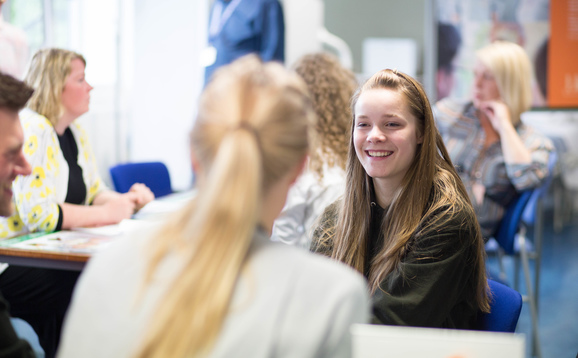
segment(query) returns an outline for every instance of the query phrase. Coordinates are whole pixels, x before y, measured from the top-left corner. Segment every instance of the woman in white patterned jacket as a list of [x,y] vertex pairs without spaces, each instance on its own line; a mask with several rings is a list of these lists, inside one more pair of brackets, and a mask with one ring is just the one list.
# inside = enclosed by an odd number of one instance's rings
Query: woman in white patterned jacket
[[[32,168],[32,175],[18,177],[13,185],[15,212],[11,217],[0,219],[0,239],[30,232],[44,231],[48,232],[77,227],[113,224],[130,217],[136,211],[155,197],[144,184],[136,184],[127,194],[120,194],[107,189],[97,171],[96,164],[85,131],[74,121],[88,111],[92,87],[87,83],[84,74],[86,62],[81,54],[61,49],[43,49],[34,54],[25,82],[35,90],[33,95],[20,115],[25,135],[24,154]],[[10,266],[0,276],[0,288],[11,305],[11,314],[26,320],[33,326],[48,357],[54,354],[58,342],[63,316],[68,304],[78,273],[63,271]]]

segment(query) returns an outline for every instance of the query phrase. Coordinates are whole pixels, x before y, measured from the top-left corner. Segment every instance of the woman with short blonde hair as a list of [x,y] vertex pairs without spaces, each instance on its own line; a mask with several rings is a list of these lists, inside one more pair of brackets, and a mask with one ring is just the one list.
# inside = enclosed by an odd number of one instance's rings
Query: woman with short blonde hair
[[548,165],[550,154],[555,148],[549,139],[521,121],[521,114],[530,109],[532,101],[532,65],[523,48],[513,42],[497,41],[482,48],[476,52],[476,62],[474,68],[474,81],[471,99],[464,101],[448,98],[436,103],[434,110],[437,124],[452,159],[458,169],[475,209],[482,231],[483,236],[487,239],[494,235],[509,203],[519,192],[539,186],[549,172]]
[[[139,209],[154,198],[152,192],[142,184],[135,184],[129,193],[121,194],[108,190],[99,174],[87,134],[75,119],[88,112],[92,88],[85,78],[86,61],[82,55],[69,50],[48,47],[35,52],[24,81],[35,90],[25,109],[19,113],[24,131],[24,154],[32,169],[31,175],[17,177],[12,186],[15,211],[9,218],[0,218],[0,238],[12,237],[32,232],[50,232],[81,227],[116,224],[124,219],[128,219]],[[10,265],[0,276],[0,288],[11,305],[11,313],[28,321],[38,334],[47,357],[53,357],[59,341],[62,322],[79,272],[16,266]]]
[[532,102],[532,82],[533,76],[532,65],[524,49],[514,43],[499,41],[491,44],[476,51],[476,58],[488,68],[494,77],[502,99],[510,111],[510,119],[515,127],[520,122],[522,113],[527,111],[531,108]]

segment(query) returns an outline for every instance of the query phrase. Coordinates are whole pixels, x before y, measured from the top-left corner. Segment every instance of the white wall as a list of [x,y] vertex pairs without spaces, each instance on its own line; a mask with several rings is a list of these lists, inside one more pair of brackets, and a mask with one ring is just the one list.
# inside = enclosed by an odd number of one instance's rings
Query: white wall
[[[92,96],[91,111],[80,120],[87,127],[103,176],[108,181],[108,168],[118,162],[160,160],[168,165],[174,188],[178,190],[189,188],[192,180],[188,147],[188,133],[192,125],[202,84],[203,70],[200,66],[198,54],[205,45],[210,0],[185,1],[181,0],[102,0],[97,2],[89,0],[70,0],[73,10],[81,14],[79,22],[70,26],[82,26],[80,34],[71,40],[88,59],[87,76],[95,87]],[[286,29],[286,65],[291,66],[302,54],[322,50],[316,32],[324,23],[328,30],[344,39],[353,51],[355,69],[359,72],[361,57],[361,42],[364,37],[416,37],[422,49],[424,26],[424,0],[401,5],[391,0],[380,2],[365,0],[356,1],[342,0],[283,0]]]
[[203,70],[200,66],[198,54],[204,46],[206,36],[208,5],[206,1],[192,1],[170,0],[163,1],[149,0],[135,0],[135,24],[134,85],[132,91],[130,122],[129,158],[133,161],[161,160],[168,165],[174,189],[185,189],[190,187],[192,179],[188,145],[188,134],[192,125],[197,105],[197,99],[201,89]]
[[[127,120],[122,117],[122,112],[120,91],[117,87],[117,82],[122,79],[117,60],[119,56],[117,39],[119,19],[127,15],[121,13],[120,3],[115,0],[102,0],[98,2],[86,0],[73,0],[68,3],[69,48],[82,54],[87,61],[86,74],[87,80],[94,88],[91,94],[90,111],[78,120],[86,130],[95,153],[100,173],[110,185],[108,168],[118,162],[123,146],[123,142],[118,135],[118,127]],[[125,2],[131,4],[132,0]],[[128,18],[128,23],[133,22]]]
[[323,0],[284,0],[283,5],[285,24],[285,61],[287,66],[291,66],[298,59],[305,54],[313,52],[317,52],[321,50],[321,44],[316,35],[317,31],[324,24],[323,13]]

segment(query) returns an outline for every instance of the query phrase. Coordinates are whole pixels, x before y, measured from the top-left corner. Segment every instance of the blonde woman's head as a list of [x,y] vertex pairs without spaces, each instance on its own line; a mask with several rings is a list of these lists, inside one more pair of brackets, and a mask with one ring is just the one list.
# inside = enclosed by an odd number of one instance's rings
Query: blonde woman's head
[[255,161],[261,162],[262,188],[266,189],[296,165],[307,154],[310,140],[310,129],[314,122],[315,117],[307,91],[301,79],[295,74],[288,72],[278,63],[263,63],[255,56],[246,56],[230,65],[219,69],[201,96],[198,116],[191,134],[192,152],[203,168],[211,169],[219,153],[231,149],[227,155],[237,155],[240,148],[229,148],[233,143],[251,145]]
[[28,71],[25,78],[25,82],[34,89],[34,93],[27,105],[27,107],[44,116],[55,126],[57,125],[64,112],[64,108],[62,102],[62,95],[67,79],[71,72],[72,66],[71,64],[74,59],[79,59],[86,67],[86,61],[83,56],[75,52],[67,50],[54,48],[40,49],[32,58]]
[[348,140],[350,132],[351,114],[349,103],[352,95],[357,87],[357,82],[353,72],[343,67],[335,56],[327,53],[313,53],[302,57],[294,64],[294,69],[304,80],[308,88],[318,120],[315,129],[316,139],[311,149],[310,168],[320,176],[322,176],[324,164],[329,167],[338,166],[344,169],[347,160]]
[[[476,68],[476,81],[485,81],[491,84],[494,82],[500,99],[508,106],[513,124],[516,125],[520,122],[520,117],[522,113],[530,109],[532,104],[532,80],[533,76],[532,67],[530,60],[524,49],[515,43],[504,41],[496,41],[484,47],[476,52],[477,63]],[[477,102],[474,97],[474,104]]]

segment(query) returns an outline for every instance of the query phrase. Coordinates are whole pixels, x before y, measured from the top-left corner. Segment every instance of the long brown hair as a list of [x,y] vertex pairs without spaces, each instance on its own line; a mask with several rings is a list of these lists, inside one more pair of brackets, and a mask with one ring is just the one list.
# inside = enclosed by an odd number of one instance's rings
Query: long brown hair
[[[398,71],[384,70],[374,75],[357,90],[351,101],[353,128],[355,113],[355,106],[361,94],[372,89],[389,89],[402,93],[411,112],[417,120],[418,136],[423,136],[423,142],[418,146],[415,157],[392,201],[383,219],[384,242],[380,251],[373,259],[369,266],[368,279],[371,292],[375,292],[387,275],[398,269],[402,259],[406,253],[411,238],[418,230],[422,232],[444,226],[458,213],[471,218],[470,223],[476,254],[474,265],[476,274],[476,305],[483,311],[489,311],[483,242],[479,226],[465,188],[458,174],[455,170],[435,124],[429,101],[421,85],[411,77]],[[367,174],[357,157],[352,135],[349,146],[346,174],[346,191],[343,199],[337,209],[337,220],[335,224],[322,223],[325,227],[320,239],[320,246],[330,247],[330,256],[349,265],[364,274],[367,243],[370,231],[371,213],[371,198],[373,190],[373,180]],[[446,215],[432,215],[443,211]]]
[[149,270],[145,279],[145,285],[151,283],[154,273],[166,257],[176,252],[184,258],[184,266],[163,298],[137,357],[165,357],[204,356],[211,350],[226,318],[238,275],[243,268],[252,239],[261,214],[261,203],[267,190],[303,160],[308,151],[309,133],[315,117],[305,86],[298,76],[285,70],[280,64],[272,63],[263,64],[256,56],[250,55],[219,69],[201,96],[199,111],[191,136],[191,148],[202,169],[195,200],[161,230],[162,234],[152,247]]

